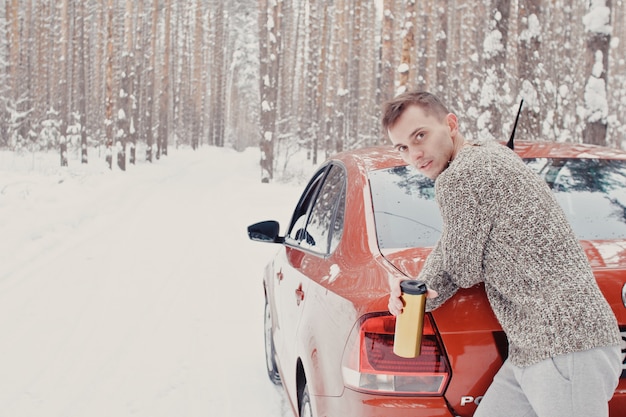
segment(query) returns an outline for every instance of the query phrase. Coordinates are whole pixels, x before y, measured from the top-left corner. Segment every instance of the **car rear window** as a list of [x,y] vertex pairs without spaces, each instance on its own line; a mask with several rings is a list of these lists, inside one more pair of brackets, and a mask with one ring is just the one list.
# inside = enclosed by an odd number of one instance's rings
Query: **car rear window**
[[[626,238],[626,161],[601,159],[541,158],[532,158],[524,161],[547,182],[564,211],[578,238],[586,240],[606,240]],[[434,246],[441,232],[442,223],[438,207],[434,199],[434,181],[427,178],[411,167],[403,166],[374,171],[369,174],[378,240],[381,249],[420,247]]]

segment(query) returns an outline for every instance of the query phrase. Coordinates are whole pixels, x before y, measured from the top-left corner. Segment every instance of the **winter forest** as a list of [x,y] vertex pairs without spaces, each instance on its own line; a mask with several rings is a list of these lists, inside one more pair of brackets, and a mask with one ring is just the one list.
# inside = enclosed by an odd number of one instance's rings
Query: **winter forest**
[[467,139],[508,139],[522,98],[524,102],[516,137],[520,139],[594,143],[618,147],[626,146],[626,17],[625,0],[102,0],[0,0],[0,149],[18,152],[59,152],[61,166],[68,164],[68,152],[84,163],[107,163],[123,170],[139,158],[153,161],[167,154],[169,146],[226,146],[241,150],[251,146],[261,147],[261,180],[267,182],[282,175],[291,156],[304,150],[313,165],[320,162],[331,153],[385,142],[379,123],[381,103],[405,89],[425,89],[440,95],[459,116]]

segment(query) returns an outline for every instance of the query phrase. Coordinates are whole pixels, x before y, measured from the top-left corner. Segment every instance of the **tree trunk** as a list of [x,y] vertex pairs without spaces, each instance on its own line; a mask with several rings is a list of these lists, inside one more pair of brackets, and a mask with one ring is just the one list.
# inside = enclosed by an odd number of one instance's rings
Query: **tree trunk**
[[518,128],[523,138],[527,140],[537,140],[541,138],[541,118],[542,108],[539,80],[541,80],[541,30],[543,17],[541,13],[541,0],[528,0],[520,4],[519,13],[519,26],[520,30],[518,54],[519,87],[520,97],[524,99],[524,105]]
[[436,80],[437,84],[435,90],[444,102],[448,103],[448,69],[447,65],[448,55],[448,20],[449,0],[444,0],[438,9],[437,7],[438,23],[437,35],[435,37],[436,61]]
[[493,0],[489,10],[489,24],[482,50],[485,72],[480,98],[480,104],[482,115],[479,122],[479,139],[505,140],[509,137],[502,134],[502,112],[506,107],[501,98],[504,90],[502,84],[506,77],[505,69],[506,59],[506,47],[508,39],[508,28],[510,9],[510,0]]
[[274,149],[276,126],[278,90],[278,77],[280,66],[280,13],[281,0],[275,1],[259,0],[259,38],[260,56],[260,85],[261,113],[260,117],[261,131],[260,145],[261,155],[261,181],[265,183],[269,182],[273,179],[274,171]]
[[191,143],[193,149],[197,149],[203,130],[203,116],[204,112],[203,105],[203,95],[204,91],[202,83],[202,75],[204,64],[204,50],[202,18],[202,13],[203,9],[201,0],[197,0],[196,3],[194,44],[195,44],[193,56],[194,58],[193,70],[192,91],[193,97],[192,122],[193,126],[191,131],[192,139]]
[[348,27],[350,28],[349,36],[350,42],[348,73],[348,89],[346,115],[348,125],[347,130],[347,138],[350,142],[350,147],[359,146],[359,123],[360,119],[359,110],[359,93],[361,81],[361,55],[365,51],[362,47],[361,31],[362,25],[362,2],[359,0],[352,0],[351,15],[352,19],[349,19]]
[[137,142],[143,138],[145,125],[143,122],[144,100],[145,93],[143,83],[143,78],[145,70],[146,55],[145,28],[146,20],[144,0],[136,0],[137,10],[136,15],[137,17],[136,30],[137,35],[133,44],[134,52],[134,84],[133,88],[134,94],[134,114],[136,123],[133,134],[134,145],[130,150],[129,161],[132,165],[136,163],[136,154]]
[[405,19],[403,23],[403,32],[400,65],[398,68],[398,86],[397,93],[400,94],[405,92],[411,89],[410,77],[411,69],[413,65],[412,60],[412,56],[414,55],[415,39],[414,27],[415,15],[415,2],[411,1],[407,1],[404,13]]
[[153,115],[155,111],[156,83],[156,73],[155,69],[157,64],[156,57],[156,41],[158,34],[158,20],[159,0],[154,0],[152,11],[152,16],[150,50],[151,52],[148,79],[146,90],[146,109],[145,113],[146,133],[146,141],[147,145],[146,150],[146,159],[148,162],[152,162],[154,154],[154,138]]
[[137,123],[135,82],[136,75],[135,68],[135,61],[137,58],[134,52],[134,34],[135,30],[133,26],[133,16],[135,16],[133,8],[134,0],[126,0],[125,30],[126,44],[126,55],[125,70],[127,77],[127,86],[125,89],[129,96],[126,106],[126,112],[128,120],[126,142],[130,144],[130,154],[129,163],[135,164],[135,150],[137,138]]
[[337,50],[337,55],[335,71],[336,75],[335,91],[337,95],[333,120],[334,120],[334,152],[343,152],[345,143],[347,127],[348,86],[349,47],[347,25],[348,27],[350,6],[348,0],[339,0],[336,4],[339,15],[336,26]]
[[[622,115],[626,114],[626,60],[622,59],[626,56],[626,42],[621,41],[611,46],[609,59],[610,63],[608,73],[612,75],[608,79],[607,90],[609,93],[608,102],[611,115]],[[625,0],[616,0],[612,5],[612,17],[613,27],[612,38],[622,40],[626,39],[626,6]],[[626,148],[626,120],[622,117],[614,117],[609,125],[607,135],[607,144],[619,148]]]
[[382,50],[380,100],[382,102],[386,102],[394,96],[395,69],[393,64],[396,62],[395,49],[395,33],[396,19],[395,0],[383,0],[383,15],[381,40],[382,42],[381,46]]
[[133,91],[133,69],[132,64],[133,50],[132,21],[133,11],[132,7],[133,3],[132,0],[126,0],[126,11],[124,17],[124,49],[122,63],[122,70],[120,76],[121,86],[118,103],[119,108],[118,113],[118,128],[116,136],[116,147],[118,148],[117,159],[118,166],[122,171],[126,171],[126,153],[127,143],[130,142],[132,148],[131,134],[131,130],[134,129],[133,122],[133,111],[132,107]]
[[87,95],[86,78],[86,74],[85,67],[89,61],[85,45],[85,23],[86,15],[84,2],[79,2],[79,7],[78,11],[80,20],[78,24],[78,54],[79,58],[78,85],[78,105],[80,132],[81,163],[85,164],[88,162],[87,125],[87,108],[86,99]]
[[113,88],[113,63],[114,61],[113,34],[114,0],[108,0],[107,7],[107,20],[106,24],[107,29],[106,48],[106,80],[105,113],[106,150],[106,160],[110,169],[112,169],[114,136],[114,126],[113,111],[114,107]]
[[588,76],[584,95],[586,114],[586,125],[583,131],[583,142],[592,144],[605,145],[606,143],[608,108],[607,95],[607,76],[611,28],[610,24],[611,10],[611,0],[606,0],[606,6],[602,6],[600,2],[589,1],[588,13],[583,19],[587,34],[586,65],[586,72]]
[[162,79],[160,95],[159,110],[159,120],[157,158],[160,158],[161,155],[167,155],[168,141],[168,133],[169,98],[170,82],[169,73],[170,69],[169,67],[171,51],[171,11],[172,5],[171,0],[166,0],[164,5],[165,11],[164,47],[163,56]]
[[19,95],[19,87],[20,47],[19,14],[19,4],[18,0],[11,0],[6,2],[6,13],[9,27],[7,33],[8,37],[9,61],[9,74],[11,93],[10,99],[17,102]]
[[225,124],[224,94],[225,95],[225,73],[226,68],[225,61],[225,47],[226,25],[224,17],[224,4],[221,0],[217,0],[213,21],[213,49],[212,54],[213,60],[212,69],[213,67],[212,76],[211,102],[210,139],[212,145],[219,146],[224,146]]
[[70,63],[69,46],[69,29],[68,0],[62,0],[61,9],[61,28],[60,55],[59,59],[60,63],[59,104],[60,126],[60,160],[61,166],[68,166],[67,145],[67,130],[69,119],[69,98],[71,85],[68,80],[68,75],[71,67]]
[[319,87],[318,89],[319,78],[318,71],[319,71],[321,38],[320,33],[320,8],[317,0],[309,0],[309,20],[307,25],[308,39],[308,50],[306,55],[307,59],[306,76],[307,106],[305,115],[303,115],[306,121],[306,136],[312,164],[317,165],[318,147],[319,118],[318,115]]

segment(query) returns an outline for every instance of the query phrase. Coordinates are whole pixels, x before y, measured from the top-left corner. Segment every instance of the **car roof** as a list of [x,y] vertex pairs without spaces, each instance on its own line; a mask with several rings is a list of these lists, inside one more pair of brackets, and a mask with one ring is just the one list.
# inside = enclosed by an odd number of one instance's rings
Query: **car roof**
[[[613,159],[626,160],[626,151],[619,149],[588,144],[519,141],[515,143],[515,152],[523,158],[569,158],[592,159]],[[375,146],[346,151],[336,155],[331,159],[340,160],[346,162],[356,159],[369,171],[388,168],[396,166],[407,165],[397,151],[390,146]]]

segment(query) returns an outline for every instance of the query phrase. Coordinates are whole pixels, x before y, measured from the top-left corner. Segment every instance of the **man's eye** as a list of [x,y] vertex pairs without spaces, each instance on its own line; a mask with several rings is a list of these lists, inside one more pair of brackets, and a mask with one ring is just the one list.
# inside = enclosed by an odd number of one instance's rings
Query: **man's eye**
[[406,152],[408,149],[408,147],[403,145],[404,146],[398,146],[397,149],[399,152]]

